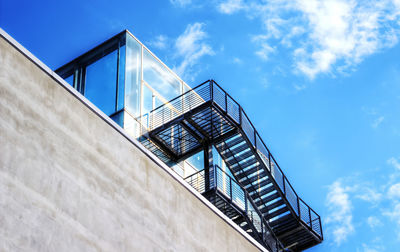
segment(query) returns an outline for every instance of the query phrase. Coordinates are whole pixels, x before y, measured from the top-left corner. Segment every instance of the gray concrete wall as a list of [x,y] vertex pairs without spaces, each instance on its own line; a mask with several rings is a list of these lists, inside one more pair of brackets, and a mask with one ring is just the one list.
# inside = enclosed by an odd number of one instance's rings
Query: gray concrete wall
[[84,104],[84,99],[64,86],[47,72],[28,58],[0,36],[0,251],[258,251],[259,247],[253,240],[231,226],[232,222],[225,219],[213,208],[198,199],[199,195],[183,186],[179,180],[150,158],[146,152],[112,125]]

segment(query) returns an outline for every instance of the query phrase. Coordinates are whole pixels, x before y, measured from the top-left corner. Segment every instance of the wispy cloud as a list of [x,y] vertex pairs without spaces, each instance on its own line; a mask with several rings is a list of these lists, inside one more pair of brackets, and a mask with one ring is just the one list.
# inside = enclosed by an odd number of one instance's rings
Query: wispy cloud
[[398,159],[394,157],[392,157],[388,159],[387,162],[387,163],[391,165],[395,168],[399,170],[400,170],[400,163]]
[[395,200],[400,200],[400,183],[395,184],[391,185],[388,191],[388,197]]
[[355,197],[375,205],[381,200],[383,196],[382,193],[379,192],[374,189],[374,187],[358,184],[358,185],[353,187],[357,189],[355,195]]
[[196,23],[188,25],[183,33],[176,39],[175,44],[176,53],[175,57],[181,59],[181,63],[177,66],[174,69],[177,74],[187,78],[193,78],[193,72],[191,68],[200,60],[200,58],[206,55],[214,55],[214,52],[211,46],[205,41],[208,35],[205,30],[205,24],[201,23]]
[[190,5],[193,2],[190,0],[170,0],[171,3],[176,6],[183,7]]
[[244,8],[244,4],[243,4],[242,0],[229,0],[221,2],[218,6],[218,10],[222,13],[228,14],[232,14]]
[[160,49],[165,49],[167,46],[168,38],[164,35],[158,35],[160,36],[156,36],[154,40],[149,42],[148,45]]
[[383,224],[380,219],[375,216],[369,216],[367,219],[367,223],[370,227],[371,229],[375,229],[374,228],[382,226]]
[[[291,50],[294,69],[312,79],[322,73],[339,73],[351,69],[362,61],[366,57],[379,51],[384,48],[391,47],[397,43],[400,26],[400,5],[398,0],[369,1],[341,0],[320,1],[316,0],[305,1],[299,0],[291,1],[279,0],[262,2],[251,0],[244,2],[236,0],[230,0],[220,3],[218,9],[223,13],[231,14],[241,9],[246,10],[251,18],[257,17],[261,22],[264,31],[261,35],[264,43],[260,45],[259,54],[266,59],[264,52],[278,44]],[[228,6],[222,11],[220,6]]]
[[[394,205],[392,209],[390,210],[385,211],[383,214],[391,218],[391,220],[392,220],[397,223],[398,226],[400,226],[400,202],[397,201]],[[400,232],[397,233],[399,240],[400,238]]]
[[335,243],[338,245],[347,240],[348,236],[352,234],[355,230],[352,221],[353,216],[352,213],[352,204],[350,198],[348,194],[350,187],[343,186],[341,181],[336,181],[331,185],[329,186],[329,190],[326,201],[326,205],[329,211],[326,221],[329,225],[329,229],[334,238]]
[[371,125],[372,128],[376,128],[383,122],[385,118],[384,116],[379,116],[381,117],[376,118],[372,124]]
[[243,62],[240,58],[234,57],[232,61],[234,64],[238,64],[239,65],[243,63]]

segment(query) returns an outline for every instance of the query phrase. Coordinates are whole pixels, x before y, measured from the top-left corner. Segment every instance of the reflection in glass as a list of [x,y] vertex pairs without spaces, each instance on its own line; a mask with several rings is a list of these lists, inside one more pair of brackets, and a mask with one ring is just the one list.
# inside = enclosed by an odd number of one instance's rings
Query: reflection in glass
[[185,160],[198,170],[200,170],[204,169],[204,152],[202,151],[200,151],[187,159]]
[[73,88],[74,84],[74,75],[73,74],[68,77],[64,79],[67,83],[69,83]]
[[116,104],[116,96],[117,74],[117,50],[114,51],[86,67],[85,96],[101,110],[106,114],[109,115],[115,112]]
[[148,50],[144,49],[143,54],[143,80],[145,81],[166,100],[170,100],[181,94],[181,82],[162,64],[158,60],[154,58]]
[[117,110],[120,110],[124,108],[124,95],[125,75],[125,62],[126,56],[125,58],[126,52],[126,48],[127,47],[123,46],[121,48],[120,46],[119,57],[119,67],[118,74],[119,72],[118,81],[118,99]]
[[126,71],[125,80],[126,78],[125,87],[125,102],[126,108],[129,112],[131,114],[136,117],[140,115],[140,79],[141,51],[141,46],[134,38],[127,34],[126,41]]

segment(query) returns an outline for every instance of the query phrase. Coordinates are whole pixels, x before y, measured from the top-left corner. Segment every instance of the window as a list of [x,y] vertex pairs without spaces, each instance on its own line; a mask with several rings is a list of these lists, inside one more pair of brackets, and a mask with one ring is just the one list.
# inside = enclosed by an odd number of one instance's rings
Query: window
[[68,77],[64,79],[65,81],[73,87],[74,85],[74,75],[73,74]]
[[115,112],[116,110],[117,72],[117,61],[118,57],[117,50],[114,51],[86,67],[85,96],[101,110],[106,114],[109,115]]
[[168,101],[180,95],[181,93],[181,82],[161,63],[155,58],[151,54],[148,50],[144,49],[143,54],[143,80],[147,83],[166,100]]
[[127,35],[126,46],[126,74],[125,78],[126,82],[125,83],[125,100],[126,108],[129,112],[131,114],[136,117],[140,115],[140,81],[141,75],[140,77],[141,61],[141,45],[133,38],[129,35]]

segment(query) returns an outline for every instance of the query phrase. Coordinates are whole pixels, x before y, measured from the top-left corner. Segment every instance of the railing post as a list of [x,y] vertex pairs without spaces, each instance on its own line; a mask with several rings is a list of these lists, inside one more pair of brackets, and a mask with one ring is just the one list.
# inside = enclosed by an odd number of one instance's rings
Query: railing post
[[248,196],[245,194],[245,212],[247,216],[248,207],[247,200],[247,198]]
[[283,189],[285,197],[286,195],[287,197],[286,190],[285,176],[282,172]]
[[230,188],[230,197],[231,203],[233,201],[232,188],[232,180],[229,176],[229,180],[230,186],[229,184]]
[[319,222],[320,230],[321,239],[323,239],[323,233],[322,228],[321,219],[322,218],[318,217]]
[[242,110],[240,104],[239,106],[239,123],[240,127],[242,124]]
[[257,151],[257,143],[256,132],[255,128],[253,128],[254,132],[254,146]]
[[228,115],[227,99],[227,94],[225,91],[225,111]]
[[210,83],[210,96],[212,102],[213,100],[213,80],[211,80]]
[[301,216],[300,205],[300,201],[298,195],[297,197],[297,201],[298,211],[298,215],[301,221]]
[[312,230],[312,223],[311,216],[311,212],[310,207],[308,207],[309,214],[310,226]]

